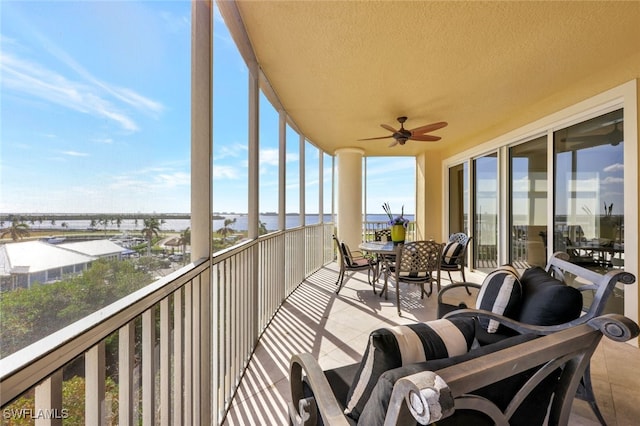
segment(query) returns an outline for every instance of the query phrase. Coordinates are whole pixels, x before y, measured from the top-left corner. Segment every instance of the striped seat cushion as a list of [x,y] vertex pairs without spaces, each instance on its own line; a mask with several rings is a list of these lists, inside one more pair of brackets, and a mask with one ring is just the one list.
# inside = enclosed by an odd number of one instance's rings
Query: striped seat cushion
[[454,241],[455,242],[449,242],[445,247],[443,251],[443,258],[442,263],[446,265],[457,265],[458,258],[464,249],[464,245]]
[[428,271],[403,271],[398,273],[399,276],[404,278],[411,279],[422,279],[427,277],[430,275]]
[[[512,318],[516,318],[519,312],[522,298],[522,287],[517,275],[507,268],[501,267],[488,275],[483,282],[480,291],[476,300],[476,309],[480,309],[490,311],[497,314]],[[484,318],[480,318],[480,325],[489,333],[497,333],[499,326],[499,322]]]
[[453,318],[379,329],[370,333],[368,345],[348,394],[345,414],[357,421],[369,397],[379,378],[385,371],[413,363],[459,355],[468,352],[473,342],[475,326],[473,318]]

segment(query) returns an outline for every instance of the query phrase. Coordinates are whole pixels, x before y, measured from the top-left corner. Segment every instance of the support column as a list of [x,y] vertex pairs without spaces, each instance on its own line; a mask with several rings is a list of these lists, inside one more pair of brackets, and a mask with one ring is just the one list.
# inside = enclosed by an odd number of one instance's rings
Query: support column
[[362,241],[362,159],[364,155],[364,150],[357,148],[345,148],[335,151],[338,165],[338,183],[337,187],[338,193],[337,226],[338,238],[348,244],[350,248],[355,249]]
[[306,197],[306,176],[305,178],[306,170],[306,159],[305,154],[306,152],[305,137],[301,134],[299,138],[299,226],[306,226],[306,207],[305,203]]
[[286,229],[286,113],[282,109],[279,113],[279,172],[278,185],[279,189],[278,192],[279,196],[278,203],[278,230],[283,231]]

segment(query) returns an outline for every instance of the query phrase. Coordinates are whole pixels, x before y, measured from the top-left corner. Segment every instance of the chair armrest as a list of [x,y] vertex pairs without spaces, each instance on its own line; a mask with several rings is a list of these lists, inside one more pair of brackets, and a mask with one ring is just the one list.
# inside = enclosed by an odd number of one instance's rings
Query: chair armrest
[[466,283],[454,283],[442,288],[438,294],[438,304],[439,304],[443,303],[442,298],[443,295],[447,292],[453,289],[462,287],[473,288],[477,289],[479,293],[481,288],[481,284],[465,282]]
[[455,403],[453,396],[446,382],[437,374],[431,371],[424,371],[399,379],[394,386],[385,419],[385,425],[413,424],[417,420],[419,424],[430,424],[453,414]]
[[[309,353],[293,354],[290,363],[290,376],[291,396],[292,400],[289,404],[289,411],[290,419],[293,425],[317,425],[316,408],[319,412],[325,424],[330,425],[345,426],[349,425],[342,408],[335,397],[327,379],[317,360]],[[312,398],[304,398],[302,375],[303,371],[314,394]]]
[[547,326],[541,326],[524,323],[518,321],[489,311],[477,309],[461,309],[449,313],[443,316],[443,318],[462,317],[481,317],[494,320],[507,327],[521,334],[532,333],[538,335],[546,335],[570,328],[574,326],[587,323],[591,318],[586,316],[582,316],[571,321],[559,325]]
[[[468,409],[485,413],[495,424],[508,425],[512,415],[522,402],[544,378],[561,368],[548,413],[549,424],[567,424],[576,390],[587,367],[591,356],[603,335],[615,341],[622,342],[638,336],[640,329],[633,321],[620,315],[610,314],[590,320],[585,324],[511,346],[434,371],[424,371],[399,379],[394,386],[384,425],[404,424],[409,411],[422,425],[437,419],[433,414],[442,418],[449,416],[456,410]],[[497,383],[501,380],[524,372],[532,368],[537,368],[537,372],[518,389],[504,412],[488,398],[469,394],[476,390]],[[425,422],[419,421],[426,418]]]

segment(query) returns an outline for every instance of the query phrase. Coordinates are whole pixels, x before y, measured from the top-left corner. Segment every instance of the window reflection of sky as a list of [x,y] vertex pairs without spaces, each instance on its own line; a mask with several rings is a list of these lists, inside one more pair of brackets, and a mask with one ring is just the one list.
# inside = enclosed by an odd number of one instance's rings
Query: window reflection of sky
[[[611,121],[617,122],[617,129],[622,130],[622,111],[619,110],[563,130],[556,133],[556,215],[577,215],[586,214],[599,215],[604,214],[605,205],[612,205],[611,214],[616,215],[623,214],[624,206],[623,186],[624,182],[623,174],[624,170],[623,148],[624,144],[611,134],[598,134],[598,125],[611,127]],[[576,145],[572,150],[571,145]],[[583,128],[585,132],[579,132]]]

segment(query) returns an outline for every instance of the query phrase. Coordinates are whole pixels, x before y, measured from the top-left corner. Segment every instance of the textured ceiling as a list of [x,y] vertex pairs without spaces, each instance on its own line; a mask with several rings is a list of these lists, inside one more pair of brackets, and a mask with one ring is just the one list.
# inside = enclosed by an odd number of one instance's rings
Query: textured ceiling
[[[329,153],[342,146],[361,147],[370,155],[414,155],[420,151],[445,148],[447,144],[462,143],[480,135],[490,135],[493,129],[504,131],[500,124],[519,116],[532,120],[530,108],[565,89],[638,55],[640,48],[640,2],[506,2],[302,1],[238,1],[237,6],[259,64],[280,101],[298,128],[314,143]],[[408,142],[403,147],[387,148],[392,139],[362,142],[357,139],[387,135],[381,122],[397,128],[396,116],[409,116],[406,127],[411,128],[438,121],[447,121],[450,125],[432,133],[443,138],[438,142]]]

